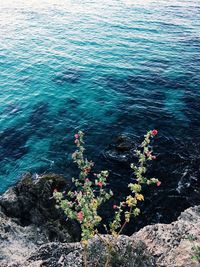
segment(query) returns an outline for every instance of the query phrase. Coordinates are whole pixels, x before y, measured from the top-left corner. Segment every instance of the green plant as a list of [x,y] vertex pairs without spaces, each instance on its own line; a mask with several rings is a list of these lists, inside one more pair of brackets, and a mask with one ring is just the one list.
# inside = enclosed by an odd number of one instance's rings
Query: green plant
[[[67,192],[67,197],[64,197],[62,193],[55,191],[54,196],[59,206],[69,218],[76,220],[80,223],[82,232],[82,240],[85,241],[94,236],[96,228],[100,222],[102,218],[97,213],[99,206],[107,200],[113,195],[111,190],[110,192],[105,191],[106,181],[109,174],[108,171],[102,171],[97,174],[91,172],[94,163],[88,160],[84,155],[85,150],[83,146],[84,143],[83,138],[84,134],[80,130],[79,133],[75,135],[75,142],[77,149],[72,155],[73,160],[77,165],[80,171],[79,178],[73,178],[72,180],[75,186],[75,190]],[[88,177],[94,176],[94,181]]]
[[[136,217],[140,214],[140,210],[138,207],[138,202],[144,201],[144,197],[141,193],[142,189],[142,185],[147,184],[145,185],[157,184],[157,186],[161,186],[161,182],[157,179],[153,178],[148,179],[145,175],[147,171],[147,162],[156,159],[151,150],[149,146],[151,139],[158,133],[156,129],[148,132],[144,137],[144,140],[140,146],[138,150],[136,150],[136,154],[138,158],[138,164],[134,164],[132,163],[130,167],[133,171],[134,176],[137,182],[133,183],[129,183],[128,186],[130,189],[130,195],[127,196],[125,201],[121,202],[118,206],[116,205],[112,208],[116,209],[114,220],[110,224],[110,230],[112,235],[117,236],[122,232],[127,223],[129,223],[132,216]],[[125,218],[123,225],[121,224],[121,220],[123,213]]]
[[[187,239],[192,243],[192,258],[193,260],[198,262],[199,264],[200,262],[200,240],[199,240],[195,237],[193,235],[189,235]],[[198,241],[199,245],[197,243]]]
[[[94,163],[86,158],[84,154],[85,151],[83,138],[84,134],[81,130],[75,136],[75,143],[77,147],[76,151],[72,155],[73,160],[77,165],[80,172],[78,178],[73,178],[72,181],[74,184],[75,189],[73,191],[69,191],[66,196],[55,190],[53,195],[56,200],[58,208],[62,209],[68,218],[76,220],[80,223],[82,232],[82,242],[84,246],[84,262],[87,267],[87,262],[86,251],[88,239],[92,238],[96,233],[106,246],[108,252],[105,267],[109,265],[114,249],[111,241],[101,237],[98,232],[97,227],[102,219],[98,214],[98,208],[106,201],[113,197],[113,193],[110,189],[109,193],[106,189],[107,180],[109,175],[108,171],[102,171],[97,174],[92,172],[92,168],[94,167]],[[157,130],[148,131],[144,138],[144,140],[137,151],[135,151],[138,158],[138,164],[131,164],[131,168],[133,172],[136,182],[134,183],[129,183],[130,194],[126,198],[125,200],[120,202],[119,205],[114,205],[115,213],[114,219],[110,222],[109,226],[105,226],[107,233],[111,233],[112,236],[116,238],[121,234],[124,228],[130,221],[131,217],[135,217],[139,215],[140,211],[138,204],[139,202],[144,201],[144,197],[142,193],[142,185],[147,185],[156,184],[160,187],[161,182],[155,178],[148,179],[145,175],[147,171],[147,162],[156,158],[152,153],[149,145],[152,138],[157,134]],[[124,223],[121,222],[124,217]]]

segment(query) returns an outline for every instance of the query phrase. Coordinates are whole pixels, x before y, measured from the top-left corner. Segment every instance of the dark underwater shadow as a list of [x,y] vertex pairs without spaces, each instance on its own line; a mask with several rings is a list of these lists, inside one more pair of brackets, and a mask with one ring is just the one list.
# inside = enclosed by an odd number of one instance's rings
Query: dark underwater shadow
[[2,161],[6,158],[11,158],[15,160],[20,158],[28,152],[28,147],[27,149],[26,143],[30,136],[30,134],[23,130],[23,128],[20,129],[20,127],[10,127],[1,132],[0,133],[0,152],[1,150],[0,157],[0,161]]

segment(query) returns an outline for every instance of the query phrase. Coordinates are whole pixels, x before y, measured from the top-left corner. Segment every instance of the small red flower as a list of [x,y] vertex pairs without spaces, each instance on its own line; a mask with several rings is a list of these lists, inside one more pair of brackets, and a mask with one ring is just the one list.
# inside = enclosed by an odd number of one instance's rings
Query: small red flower
[[113,209],[117,209],[117,205],[113,205]]
[[155,128],[154,130],[151,131],[153,132],[151,132],[153,136],[155,136],[159,133],[158,132]]
[[151,156],[151,152],[149,150],[146,154],[148,157]]
[[97,184],[100,188],[101,186],[102,188],[103,184],[102,182],[98,182]]
[[87,178],[86,177],[85,182],[89,183],[87,182],[89,182],[91,181]]
[[89,168],[85,168],[84,172],[86,173],[86,174],[90,172],[91,169]]
[[74,137],[77,139],[79,138],[79,135],[77,134],[76,133]]
[[159,180],[156,185],[159,187],[161,184],[161,182]]
[[152,159],[155,160],[156,158],[156,156],[152,156]]
[[77,216],[77,220],[80,222],[82,222],[84,217],[84,215],[82,211],[81,211],[79,212],[78,212]]
[[78,139],[77,138],[74,142],[76,145],[78,143]]

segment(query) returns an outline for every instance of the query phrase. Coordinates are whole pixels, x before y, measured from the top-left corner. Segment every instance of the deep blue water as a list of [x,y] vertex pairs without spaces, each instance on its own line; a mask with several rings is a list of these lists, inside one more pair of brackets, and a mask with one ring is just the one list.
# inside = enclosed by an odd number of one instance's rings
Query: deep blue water
[[155,151],[158,159],[151,169],[162,182],[162,186],[148,195],[142,223],[160,221],[169,222],[186,207],[200,203],[200,137],[200,1],[176,0],[156,1],[146,0],[115,0],[111,1],[83,0],[63,1],[59,0],[45,1],[1,0],[0,11],[0,85],[0,191],[2,192],[18,180],[21,174],[27,171],[38,173],[53,171],[63,174],[68,177],[75,171],[71,161],[71,154],[74,150],[73,135],[80,128],[86,133],[86,140],[89,158],[94,159],[99,169],[107,168],[111,171],[110,182],[117,192],[123,192],[129,176],[127,164],[112,161],[105,157],[105,153],[118,134],[128,134],[137,144],[147,130],[155,128],[160,132],[155,142]]

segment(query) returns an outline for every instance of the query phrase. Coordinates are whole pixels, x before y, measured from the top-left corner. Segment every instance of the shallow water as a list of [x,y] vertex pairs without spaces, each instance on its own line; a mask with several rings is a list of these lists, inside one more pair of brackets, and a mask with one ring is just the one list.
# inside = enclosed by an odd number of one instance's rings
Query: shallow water
[[163,1],[139,0],[116,0],[111,1],[83,0],[64,1],[54,0],[39,1],[1,0],[0,13],[0,67],[1,71],[0,82],[0,191],[2,192],[18,180],[21,174],[26,171],[37,173],[52,171],[62,173],[68,177],[74,172],[74,167],[71,163],[71,154],[74,150],[73,135],[80,128],[86,133],[88,155],[97,162],[98,168],[109,168],[111,175],[111,184],[118,193],[126,185],[129,176],[126,165],[108,161],[104,156],[104,152],[117,135],[124,133],[132,136],[136,143],[147,130],[155,128],[159,130],[159,136],[155,143],[155,150],[158,159],[151,170],[162,182],[162,187],[149,193],[144,210],[144,218],[141,218],[141,224],[158,221],[170,222],[186,207],[200,203],[199,190],[200,178],[200,127],[200,1],[190,0]]

